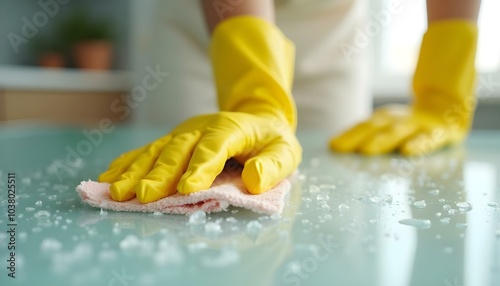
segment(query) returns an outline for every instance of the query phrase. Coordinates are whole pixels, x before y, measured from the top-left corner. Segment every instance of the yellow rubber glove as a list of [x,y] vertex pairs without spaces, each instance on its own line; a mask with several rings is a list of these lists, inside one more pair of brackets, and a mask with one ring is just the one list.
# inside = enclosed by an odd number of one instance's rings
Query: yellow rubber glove
[[145,203],[154,201],[178,192],[187,194],[209,188],[218,174],[222,171],[227,160],[233,157],[244,164],[242,179],[249,192],[257,194],[267,191],[293,172],[300,163],[302,150],[295,136],[296,117],[295,106],[290,93],[293,73],[294,47],[275,26],[258,18],[243,16],[226,20],[217,26],[213,33],[210,50],[221,112],[193,117],[176,127],[172,132],[144,147],[125,153],[111,163],[108,170],[99,176],[99,181],[112,183],[110,190],[112,199],[119,201],[126,201],[136,196],[140,202]]
[[460,20],[448,20],[431,24],[423,38],[417,68],[413,79],[414,101],[411,106],[388,106],[377,109],[369,120],[365,121],[330,141],[330,147],[336,151],[345,152],[351,152],[358,151],[367,155],[386,153],[396,150],[408,156],[430,152],[449,144],[460,142],[466,137],[471,126],[476,100],[474,92],[475,86],[475,70],[474,65],[477,41],[477,28],[475,24]]

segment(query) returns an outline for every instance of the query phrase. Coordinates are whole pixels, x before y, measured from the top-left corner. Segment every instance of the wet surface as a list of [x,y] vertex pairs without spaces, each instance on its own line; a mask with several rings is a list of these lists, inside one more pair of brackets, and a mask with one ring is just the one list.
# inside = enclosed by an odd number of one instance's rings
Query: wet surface
[[[327,150],[327,135],[299,133],[305,152],[299,175],[295,178],[282,215],[265,216],[234,207],[217,214],[198,213],[191,216],[112,212],[83,205],[74,189],[82,180],[95,179],[111,160],[120,153],[148,142],[162,135],[166,131],[118,129],[101,137],[96,133],[87,136],[79,130],[41,127],[2,128],[0,134],[0,201],[2,212],[0,219],[0,285],[311,285],[425,285],[462,286],[500,285],[500,133],[475,131],[465,145],[447,149],[427,157],[404,158],[396,155],[373,157],[333,154]],[[9,173],[15,173],[16,189],[15,215],[9,216],[8,183]],[[15,224],[15,278],[8,277],[11,241],[9,222]]]

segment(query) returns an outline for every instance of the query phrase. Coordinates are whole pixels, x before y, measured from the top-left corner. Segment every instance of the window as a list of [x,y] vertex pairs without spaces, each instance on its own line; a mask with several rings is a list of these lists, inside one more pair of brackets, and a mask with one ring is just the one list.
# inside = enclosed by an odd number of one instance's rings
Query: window
[[[407,95],[410,87],[410,80],[416,64],[422,36],[427,27],[425,1],[389,0],[379,0],[378,4],[371,7],[372,15],[395,2],[399,3],[399,13],[392,15],[390,24],[386,26],[381,35],[375,43],[375,51],[376,55],[374,63],[375,73],[374,89],[376,95],[387,96]],[[500,75],[500,37],[498,33],[498,27],[500,27],[500,18],[497,13],[500,9],[500,0],[483,0],[478,23],[480,29],[476,62],[476,66],[481,76]]]

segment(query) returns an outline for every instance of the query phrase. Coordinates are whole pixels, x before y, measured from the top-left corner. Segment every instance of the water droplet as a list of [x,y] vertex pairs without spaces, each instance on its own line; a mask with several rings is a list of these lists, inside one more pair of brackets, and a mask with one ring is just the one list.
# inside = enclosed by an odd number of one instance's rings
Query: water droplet
[[399,223],[406,225],[413,226],[419,228],[424,228],[422,229],[430,228],[431,226],[431,221],[426,219],[404,219],[399,221]]
[[449,224],[451,219],[449,217],[445,217],[445,218],[440,219],[440,222],[443,224]]
[[309,187],[309,191],[312,195],[313,194],[320,192],[321,190],[318,186],[314,185],[312,185]]
[[496,202],[491,202],[487,204],[488,206],[496,209],[500,208],[500,205]]
[[189,222],[187,222],[191,225],[198,225],[205,224],[206,222],[206,213],[202,210],[198,210],[190,215],[189,218]]
[[51,215],[50,212],[43,210],[39,210],[41,211],[36,212],[34,215],[35,218],[40,219],[48,219],[50,216]]
[[456,205],[462,213],[463,212],[468,212],[472,210],[473,208],[471,204],[467,202],[458,202],[460,203],[456,203]]
[[433,189],[435,190],[430,190],[428,193],[434,196],[438,196],[440,194],[440,190],[438,189]]
[[256,241],[260,234],[262,230],[262,224],[259,222],[255,220],[251,220],[246,226],[246,232],[249,237],[254,241]]
[[320,193],[322,194],[318,194],[316,197],[316,199],[320,201],[324,201],[329,200],[329,195],[324,193]]
[[350,208],[348,205],[344,204],[340,204],[338,207],[339,211],[341,212],[345,212],[349,210]]
[[427,205],[425,201],[426,200],[419,200],[421,201],[417,201],[413,203],[414,206],[418,208],[425,208]]

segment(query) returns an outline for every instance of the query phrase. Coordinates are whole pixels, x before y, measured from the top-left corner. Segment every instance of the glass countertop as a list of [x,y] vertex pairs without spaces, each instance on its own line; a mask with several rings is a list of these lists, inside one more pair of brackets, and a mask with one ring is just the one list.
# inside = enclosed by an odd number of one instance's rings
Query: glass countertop
[[[74,188],[82,181],[96,178],[118,154],[162,136],[167,130],[151,129],[118,128],[102,136],[86,137],[84,130],[75,128],[60,128],[41,126],[0,127],[0,198],[2,213],[0,220],[0,285],[111,285],[118,286],[149,285],[294,285],[467,286],[500,285],[500,132],[474,131],[464,145],[446,149],[428,156],[403,157],[396,155],[365,157],[353,154],[334,154],[327,149],[328,135],[318,133],[299,133],[304,149],[304,158],[281,215],[265,216],[244,209],[231,207],[227,211],[207,215],[207,221],[220,225],[220,231],[201,225],[189,224],[189,216],[104,211],[82,204]],[[14,205],[9,199],[14,179],[16,192]]]

